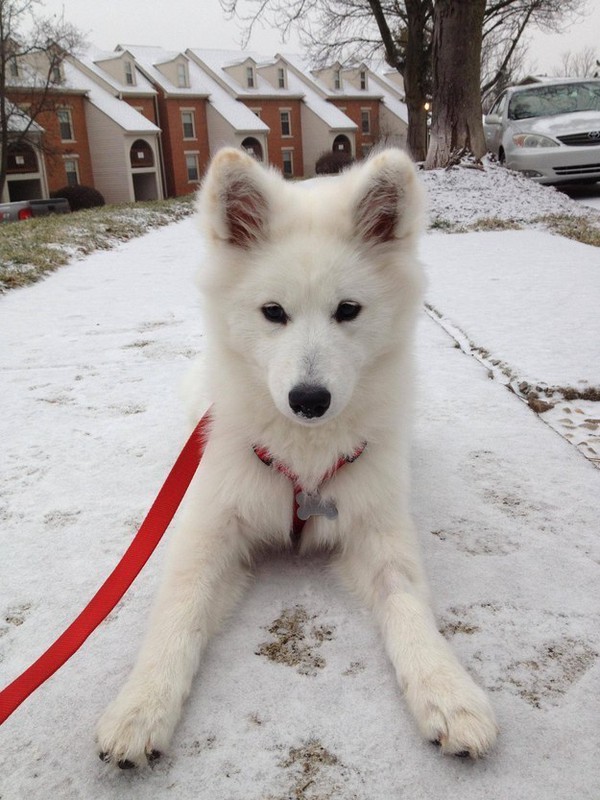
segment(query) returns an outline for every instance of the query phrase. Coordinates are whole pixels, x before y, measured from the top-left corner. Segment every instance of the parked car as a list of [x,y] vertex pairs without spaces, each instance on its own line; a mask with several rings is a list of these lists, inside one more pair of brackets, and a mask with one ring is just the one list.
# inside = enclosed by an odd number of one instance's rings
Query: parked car
[[507,88],[497,99],[489,113],[484,118],[484,132],[488,150],[510,169],[516,170],[540,183],[551,184],[570,182],[600,182],[600,79],[554,79],[538,83]]
[[40,199],[10,202],[0,204],[0,223],[17,221],[30,219],[34,217],[46,216],[53,213],[70,213],[70,206],[68,200],[64,198],[55,198],[51,199]]

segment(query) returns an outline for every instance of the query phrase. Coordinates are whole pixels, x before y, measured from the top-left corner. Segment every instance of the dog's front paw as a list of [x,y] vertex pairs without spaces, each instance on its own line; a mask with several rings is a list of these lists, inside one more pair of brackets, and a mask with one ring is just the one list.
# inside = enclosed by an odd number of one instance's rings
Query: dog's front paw
[[101,759],[122,769],[129,769],[155,762],[165,750],[169,743],[178,718],[178,713],[168,709],[163,701],[150,691],[132,691],[126,686],[115,700],[107,708],[98,723],[96,734],[98,752]]
[[407,689],[407,699],[423,734],[428,740],[441,746],[443,753],[451,755],[469,757],[475,759],[486,754],[493,746],[497,737],[498,729],[492,708],[486,695],[465,672],[453,674],[443,671]]

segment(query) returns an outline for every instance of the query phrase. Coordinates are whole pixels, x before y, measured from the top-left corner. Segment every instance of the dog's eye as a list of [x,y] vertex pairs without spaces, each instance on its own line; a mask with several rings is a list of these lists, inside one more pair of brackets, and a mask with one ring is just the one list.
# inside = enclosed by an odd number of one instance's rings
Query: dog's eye
[[354,320],[359,314],[362,308],[359,303],[352,301],[343,301],[338,306],[334,315],[335,320],[339,323]]
[[276,303],[268,303],[263,305],[261,309],[264,317],[270,322],[281,324],[286,324],[289,318],[282,306]]

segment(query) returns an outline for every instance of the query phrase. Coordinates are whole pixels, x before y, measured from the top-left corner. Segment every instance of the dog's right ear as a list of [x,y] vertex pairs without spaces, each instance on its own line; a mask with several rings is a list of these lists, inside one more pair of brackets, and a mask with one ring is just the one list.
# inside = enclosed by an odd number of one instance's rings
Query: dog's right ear
[[225,148],[215,156],[206,175],[200,195],[199,204],[201,223],[209,236],[236,247],[247,249],[266,237],[269,219],[268,180],[270,176],[252,157],[240,150]]

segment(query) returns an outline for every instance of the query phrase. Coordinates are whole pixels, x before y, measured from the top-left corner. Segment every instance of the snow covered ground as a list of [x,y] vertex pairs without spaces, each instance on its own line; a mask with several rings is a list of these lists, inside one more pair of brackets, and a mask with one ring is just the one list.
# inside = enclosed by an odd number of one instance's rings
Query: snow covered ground
[[[538,414],[521,401],[519,383],[598,387],[600,268],[598,250],[539,231],[427,235],[421,248],[429,277],[428,308],[420,319],[417,347],[419,390],[414,447],[414,505],[440,626],[467,666],[492,695],[502,732],[496,751],[478,763],[448,759],[420,739],[406,709],[369,613],[328,577],[326,559],[265,558],[239,612],[211,644],[170,753],[150,771],[114,773],[95,756],[92,733],[99,713],[121,684],[135,656],[160,571],[164,542],[117,609],[66,666],[21,706],[0,730],[0,799],[110,800],[175,797],[184,800],[371,800],[436,798],[518,800],[596,800],[600,794],[597,730],[600,708],[599,542],[600,474],[583,454],[543,422],[557,409]],[[202,326],[192,285],[200,244],[193,221],[186,220],[109,251],[93,255],[28,288],[0,298],[0,438],[3,454],[0,492],[0,687],[12,680],[67,626],[112,568],[131,539],[189,430],[177,390],[194,354],[202,348]],[[464,197],[474,191],[470,177],[439,201],[458,219]],[[596,435],[598,412],[578,414],[586,400],[576,397],[563,417],[587,420],[586,436]],[[527,201],[513,190],[506,202],[526,210]]]

